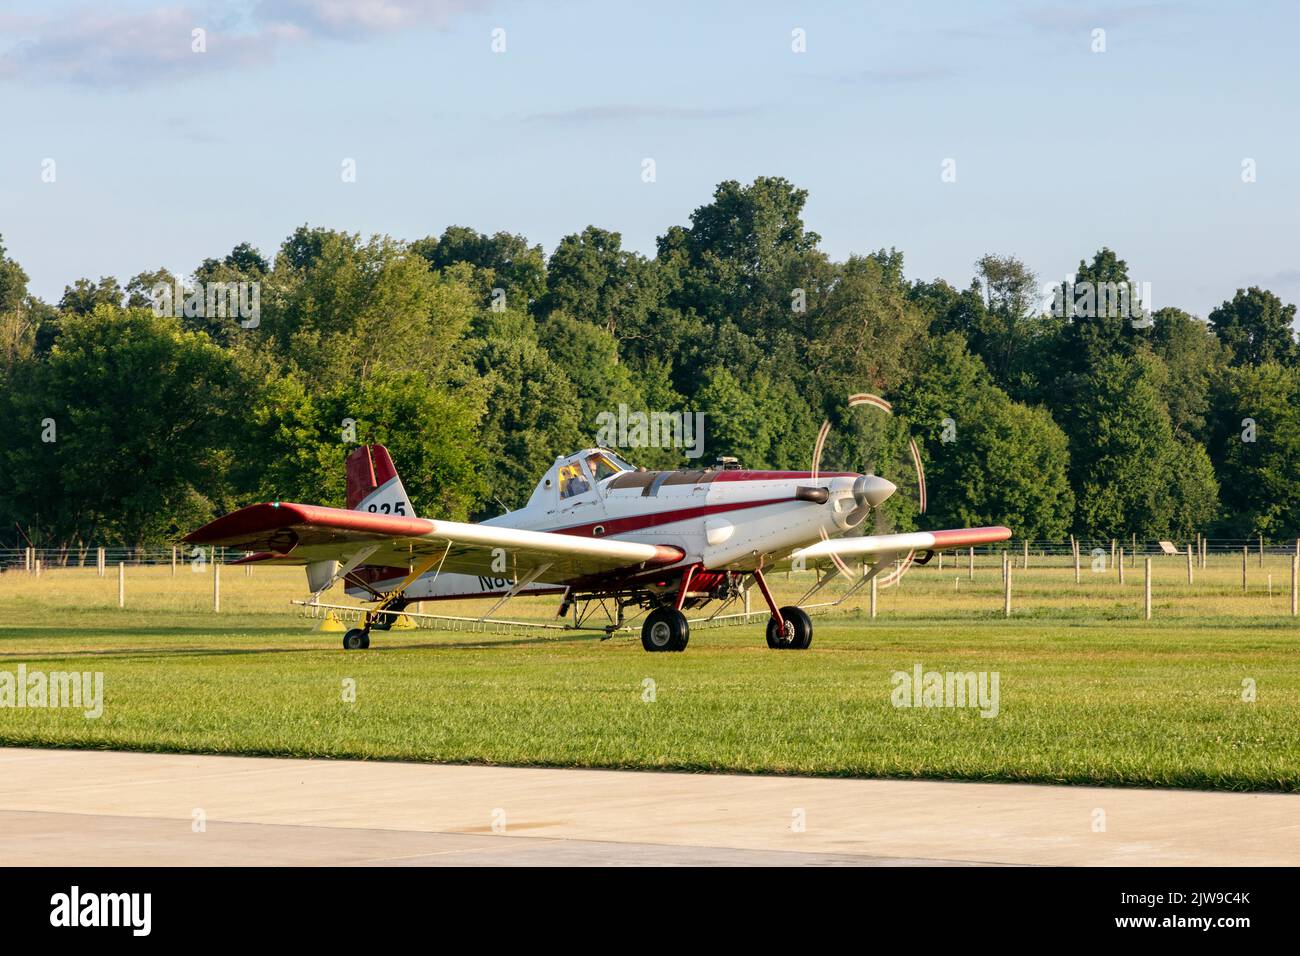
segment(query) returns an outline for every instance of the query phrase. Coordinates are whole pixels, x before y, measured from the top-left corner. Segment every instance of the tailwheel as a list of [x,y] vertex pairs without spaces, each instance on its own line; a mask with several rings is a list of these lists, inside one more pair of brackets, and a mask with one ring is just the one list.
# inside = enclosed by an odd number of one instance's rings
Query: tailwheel
[[784,623],[784,629],[779,628],[776,617],[770,618],[767,626],[766,637],[769,648],[778,649],[807,649],[812,642],[813,630],[811,618],[803,609],[793,606],[780,608],[780,613]]
[[689,624],[683,613],[674,608],[666,607],[657,609],[646,618],[642,630],[642,641],[644,649],[651,652],[670,651],[684,651],[689,640]]
[[363,649],[368,649],[370,644],[368,631],[360,628],[355,628],[347,631],[343,638],[343,647],[348,650]]

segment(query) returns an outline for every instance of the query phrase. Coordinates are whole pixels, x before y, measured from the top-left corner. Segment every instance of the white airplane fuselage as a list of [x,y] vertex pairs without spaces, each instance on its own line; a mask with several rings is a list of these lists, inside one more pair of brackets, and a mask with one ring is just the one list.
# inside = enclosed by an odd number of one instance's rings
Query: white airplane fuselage
[[[486,525],[596,537],[680,548],[685,556],[676,564],[637,574],[637,585],[656,590],[681,577],[682,570],[693,565],[702,571],[750,571],[782,559],[796,549],[845,532],[850,527],[846,517],[859,505],[853,493],[857,474],[759,471],[715,468],[692,471],[653,472],[625,470],[598,480],[586,462],[601,449],[589,449],[556,460],[539,483],[526,507],[486,520]],[[405,590],[409,601],[503,596],[517,583],[504,568],[500,575],[488,576],[428,572]],[[553,583],[533,583],[519,589],[519,594],[562,593],[567,587]],[[371,585],[382,590],[401,579],[397,568],[390,573],[371,575]],[[566,473],[582,480],[562,493]],[[366,591],[350,586],[347,593],[365,600]]]

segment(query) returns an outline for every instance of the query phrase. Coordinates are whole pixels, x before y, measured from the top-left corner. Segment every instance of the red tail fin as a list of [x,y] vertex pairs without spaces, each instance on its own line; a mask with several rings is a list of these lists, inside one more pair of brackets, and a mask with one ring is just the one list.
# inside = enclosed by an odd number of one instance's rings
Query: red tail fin
[[370,511],[376,513],[415,516],[414,511],[386,447],[380,444],[357,447],[347,458],[346,502],[349,509]]

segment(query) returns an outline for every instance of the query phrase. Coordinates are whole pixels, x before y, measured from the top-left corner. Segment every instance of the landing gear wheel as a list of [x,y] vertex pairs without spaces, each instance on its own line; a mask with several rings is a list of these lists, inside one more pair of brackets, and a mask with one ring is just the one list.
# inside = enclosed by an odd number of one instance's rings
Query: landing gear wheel
[[363,649],[368,649],[370,644],[368,632],[360,628],[355,628],[347,631],[343,638],[343,647],[348,650]]
[[784,632],[779,629],[775,618],[769,618],[767,627],[766,638],[769,648],[778,649],[806,649],[811,645],[813,632],[812,622],[808,614],[800,608],[792,606],[782,607],[780,612],[785,625]]
[[651,652],[674,651],[684,651],[689,640],[689,625],[684,615],[674,608],[658,608],[645,619],[642,630],[642,643],[645,650]]

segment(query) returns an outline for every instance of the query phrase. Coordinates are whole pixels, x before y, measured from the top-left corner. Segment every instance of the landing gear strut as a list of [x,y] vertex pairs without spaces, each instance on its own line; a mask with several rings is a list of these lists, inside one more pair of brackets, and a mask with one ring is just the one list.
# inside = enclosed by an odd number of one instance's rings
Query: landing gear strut
[[650,613],[643,624],[642,633],[642,643],[645,650],[651,652],[684,651],[689,640],[689,625],[685,616],[681,611],[671,607],[661,607]]
[[769,648],[778,649],[806,649],[811,645],[813,632],[812,622],[808,614],[802,609],[796,606],[777,607],[761,570],[754,570],[754,578],[772,614],[767,626],[766,638]]

